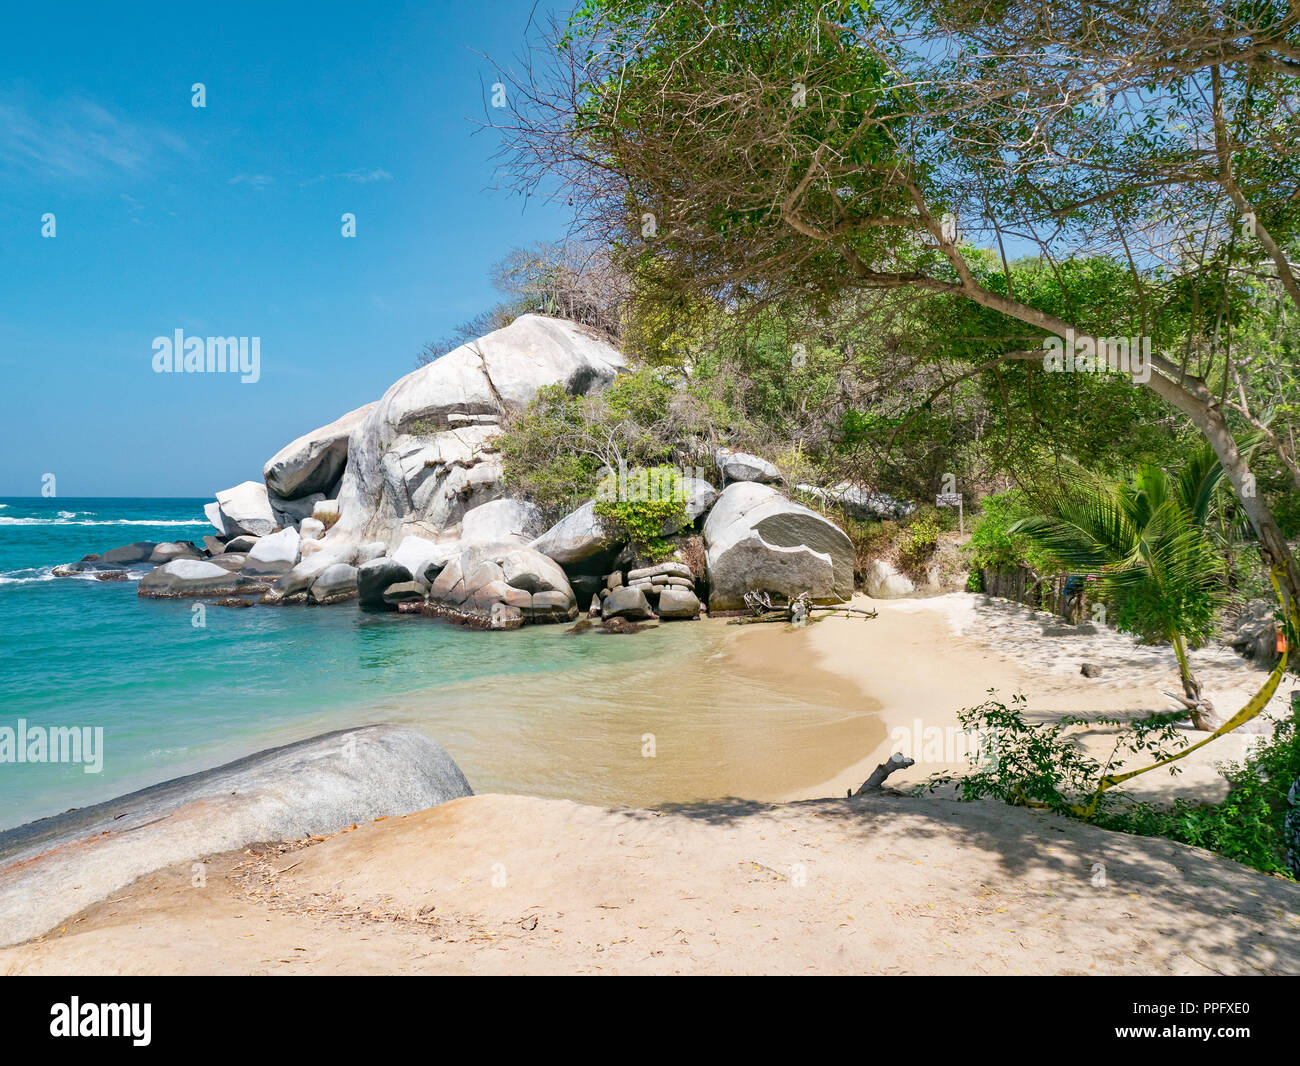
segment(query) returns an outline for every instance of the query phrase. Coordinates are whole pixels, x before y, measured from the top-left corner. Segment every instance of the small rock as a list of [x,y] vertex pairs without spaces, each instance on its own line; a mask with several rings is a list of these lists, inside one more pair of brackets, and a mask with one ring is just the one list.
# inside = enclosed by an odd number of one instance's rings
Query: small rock
[[1081,674],[1086,677],[1093,678],[1101,676],[1102,672],[1102,667],[1098,665],[1089,663],[1084,663],[1081,667]]

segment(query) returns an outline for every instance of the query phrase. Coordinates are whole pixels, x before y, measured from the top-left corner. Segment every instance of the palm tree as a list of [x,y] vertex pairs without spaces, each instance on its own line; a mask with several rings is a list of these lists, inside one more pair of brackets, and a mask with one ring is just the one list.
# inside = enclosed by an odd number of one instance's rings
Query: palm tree
[[1070,570],[1097,573],[1102,587],[1117,610],[1116,627],[1146,640],[1168,640],[1176,654],[1186,705],[1197,729],[1216,729],[1220,721],[1188,662],[1188,646],[1199,646],[1209,637],[1220,595],[1223,565],[1206,532],[1224,471],[1207,443],[1193,453],[1175,477],[1154,464],[1139,466],[1126,482],[1110,482],[1072,466],[1060,486],[1038,497],[1040,513],[1016,522],[1008,532],[1022,534]]

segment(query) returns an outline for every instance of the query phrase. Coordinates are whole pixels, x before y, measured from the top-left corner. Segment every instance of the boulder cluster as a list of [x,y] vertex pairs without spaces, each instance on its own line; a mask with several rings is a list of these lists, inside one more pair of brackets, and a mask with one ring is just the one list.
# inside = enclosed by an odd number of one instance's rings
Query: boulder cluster
[[744,610],[744,593],[759,590],[779,599],[807,593],[818,603],[840,603],[852,595],[854,553],[848,536],[822,514],[783,495],[781,471],[761,457],[721,447],[713,454],[716,480],[682,471],[686,515],[679,528],[665,529],[670,558],[642,559],[606,534],[593,499],[551,524],[530,501],[510,496],[497,447],[507,411],[527,405],[541,387],[558,385],[574,396],[606,387],[627,370],[627,360],[604,339],[576,323],[526,314],[508,326],[453,351],[397,381],[381,398],[295,439],[265,463],[261,478],[220,491],[204,509],[215,530],[202,543],[136,544],[61,569],[117,579],[129,564],[152,568],[138,583],[142,597],[196,597],[268,605],[327,605],[355,600],[366,609],[425,613],[484,628],[511,629],[525,624],[572,621],[582,612],[608,620],[694,619],[703,613]]

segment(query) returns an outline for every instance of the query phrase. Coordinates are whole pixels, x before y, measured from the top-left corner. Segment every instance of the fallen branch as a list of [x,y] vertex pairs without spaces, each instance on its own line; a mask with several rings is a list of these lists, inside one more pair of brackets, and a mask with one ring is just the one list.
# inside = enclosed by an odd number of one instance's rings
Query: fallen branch
[[892,754],[886,762],[880,764],[858,790],[850,795],[863,795],[881,791],[885,781],[893,772],[913,766],[915,761],[896,752]]

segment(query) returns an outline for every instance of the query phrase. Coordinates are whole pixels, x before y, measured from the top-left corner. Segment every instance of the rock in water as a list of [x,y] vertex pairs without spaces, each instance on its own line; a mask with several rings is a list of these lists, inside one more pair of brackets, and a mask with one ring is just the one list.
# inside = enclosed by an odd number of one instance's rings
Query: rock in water
[[412,575],[408,568],[393,559],[382,558],[366,562],[358,568],[357,577],[358,596],[362,605],[370,607],[395,607],[395,602],[388,602],[384,591],[391,585],[412,582]]
[[288,500],[329,491],[341,477],[347,457],[349,435],[377,405],[372,403],[343,415],[332,423],[303,435],[281,449],[263,468],[263,476],[270,491]]
[[524,619],[531,622],[554,622],[571,620],[577,616],[576,600],[563,570],[552,560],[526,547],[478,546],[465,549],[448,561],[433,583],[429,595],[429,603],[451,617],[470,622],[489,619],[494,603],[519,608]]
[[301,539],[298,531],[291,527],[261,538],[249,549],[247,562],[241,572],[247,576],[270,576],[277,577],[289,571],[299,562]]
[[159,565],[180,558],[202,558],[199,550],[192,542],[184,541],[159,543],[154,548],[148,560],[151,563]]
[[138,596],[149,598],[209,598],[231,597],[260,590],[266,586],[235,571],[231,571],[209,560],[179,559],[158,567],[141,579],[137,587]]
[[0,939],[7,945],[34,937],[82,908],[151,871],[259,842],[300,839],[311,834],[327,834],[382,816],[402,815],[473,793],[452,758],[434,740],[407,728],[379,725],[331,733],[259,753],[207,771],[167,782],[102,804],[48,818],[0,833]]
[[346,563],[332,563],[319,574],[311,585],[310,596],[315,603],[325,605],[342,602],[356,598],[358,587],[356,568]]
[[601,614],[603,619],[622,618],[632,620],[652,619],[656,617],[642,589],[633,587],[620,587],[611,591],[601,605]]
[[745,606],[743,596],[746,591],[765,591],[789,599],[807,591],[815,603],[839,603],[852,596],[854,553],[849,537],[832,522],[808,508],[789,500],[771,487],[753,482],[737,482],[724,489],[703,526],[710,585],[709,607],[711,611],[742,610]]
[[153,542],[136,542],[132,544],[112,549],[103,553],[98,561],[105,564],[126,564],[149,561],[156,546]]

